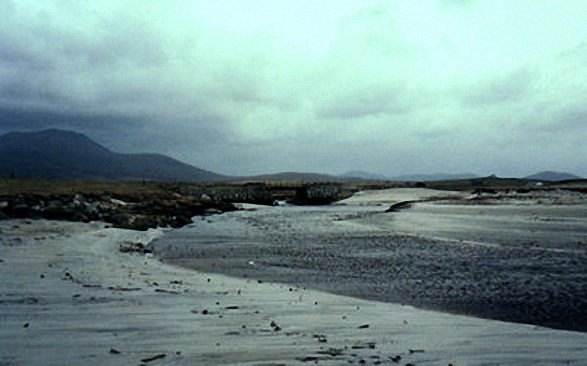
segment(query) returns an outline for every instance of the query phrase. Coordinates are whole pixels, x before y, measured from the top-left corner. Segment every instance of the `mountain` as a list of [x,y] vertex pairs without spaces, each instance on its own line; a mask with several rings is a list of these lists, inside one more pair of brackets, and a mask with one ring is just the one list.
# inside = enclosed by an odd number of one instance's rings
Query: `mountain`
[[525,177],[525,179],[533,180],[550,181],[558,181],[578,179],[583,179],[580,177],[569,173],[550,171],[544,171]]
[[405,175],[393,177],[392,176],[391,180],[398,181],[440,181],[453,180],[466,179],[479,178],[480,176],[476,174],[472,173],[449,174],[439,173],[434,174],[421,174]]
[[215,173],[197,168],[161,154],[122,154],[114,152],[97,143],[80,133],[55,129],[50,129],[34,132],[10,132],[0,137],[0,176],[13,176],[32,178],[101,180],[116,181],[135,181],[139,180],[156,181],[213,181],[222,180],[227,177]]
[[349,171],[340,175],[340,177],[347,178],[352,178],[366,180],[371,180],[376,181],[380,180],[382,181],[389,180],[391,179],[381,174],[377,174],[363,171]]

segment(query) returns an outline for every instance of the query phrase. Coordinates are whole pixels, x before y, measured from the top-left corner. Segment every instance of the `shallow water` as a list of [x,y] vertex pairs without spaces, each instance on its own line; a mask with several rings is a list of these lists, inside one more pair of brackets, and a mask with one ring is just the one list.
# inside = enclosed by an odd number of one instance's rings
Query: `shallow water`
[[335,293],[493,319],[540,325],[587,332],[587,204],[580,202],[562,205],[542,204],[524,204],[506,200],[495,204],[476,204],[466,201],[415,204],[412,208],[393,213],[383,213],[388,205],[375,202],[317,207],[301,207],[289,206],[236,212],[199,219],[192,225],[169,233],[152,243],[157,256],[167,262],[199,270],[303,286]]

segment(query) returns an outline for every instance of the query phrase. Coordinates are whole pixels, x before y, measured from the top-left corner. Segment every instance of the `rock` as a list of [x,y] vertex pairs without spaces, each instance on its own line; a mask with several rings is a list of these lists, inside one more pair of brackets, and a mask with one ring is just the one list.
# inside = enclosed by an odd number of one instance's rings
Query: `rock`
[[326,343],[328,342],[326,336],[324,335],[314,335],[314,339],[315,337],[318,341],[318,342],[322,343]]
[[86,206],[86,201],[84,196],[80,193],[79,193],[74,196],[72,204],[76,207]]
[[53,200],[48,202],[46,206],[42,212],[42,217],[49,219],[56,219],[69,220],[73,213],[73,208],[66,205],[59,200]]
[[74,211],[76,212],[73,212],[70,218],[71,221],[82,222],[88,222],[90,221],[87,216],[86,216],[82,213],[78,211]]
[[295,359],[301,362],[316,362],[318,361],[318,357],[312,356],[306,356],[308,357],[299,358],[299,357]]
[[48,210],[58,209],[62,209],[63,207],[63,203],[59,200],[52,200],[48,202],[47,203],[45,209]]
[[237,209],[232,204],[212,201],[204,203],[190,196],[183,196],[174,192],[155,192],[118,194],[114,197],[107,195],[83,194],[79,193],[75,195],[59,195],[55,194],[43,195],[23,194],[7,197],[0,197],[0,220],[12,218],[38,218],[87,222],[92,221],[105,221],[115,227],[139,230],[166,226],[179,227],[192,223],[192,216],[206,214],[216,214]]
[[82,211],[83,213],[89,217],[97,217],[97,215],[99,215],[101,207],[100,208],[100,203],[101,202],[97,201],[96,202],[88,203],[83,206]]
[[367,342],[363,343],[357,343],[355,344],[350,348],[355,349],[375,349],[376,345],[375,342]]
[[184,226],[193,223],[191,217],[183,216],[184,215],[179,215],[175,217],[174,217],[171,222],[171,226],[175,228],[183,227]]
[[109,215],[105,215],[103,216],[106,221],[107,222],[123,227],[129,226],[133,220],[131,215],[124,213],[116,213]]
[[165,358],[166,356],[166,354],[156,354],[158,355],[154,355],[154,356],[142,359],[141,358],[141,362],[145,362],[145,363],[160,359]]
[[111,198],[110,201],[110,202],[116,206],[124,206],[128,205],[128,203],[118,199]]
[[292,203],[298,205],[325,205],[350,197],[352,193],[346,190],[339,184],[317,184],[313,185],[308,185],[297,188]]
[[127,242],[122,245],[119,246],[118,251],[124,253],[134,253],[145,254],[152,253],[151,249],[145,247],[142,243],[137,243]]
[[208,194],[204,193],[205,194],[201,194],[199,198],[200,201],[205,203],[209,203],[213,202],[213,200]]
[[385,212],[396,212],[400,210],[410,208],[415,201],[401,201],[403,202],[399,202],[390,206]]
[[15,204],[12,208],[12,211],[16,213],[22,213],[26,212],[30,210],[30,208],[27,204],[21,203],[17,203],[19,204]]

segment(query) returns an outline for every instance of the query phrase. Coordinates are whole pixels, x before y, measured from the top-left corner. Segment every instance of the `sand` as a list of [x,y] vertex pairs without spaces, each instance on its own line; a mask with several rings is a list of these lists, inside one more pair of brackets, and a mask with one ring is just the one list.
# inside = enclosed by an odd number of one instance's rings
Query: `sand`
[[[209,217],[153,241],[157,256],[170,263],[198,270],[298,285],[342,295],[410,305],[422,308],[499,320],[587,332],[587,276],[587,199],[582,195],[569,192],[540,192],[521,196],[499,195],[488,200],[477,200],[467,193],[440,192],[422,189],[395,189],[383,191],[362,192],[350,199],[331,206],[268,208]],[[390,204],[408,200],[430,200],[433,196],[442,199],[413,204],[411,208],[385,213]]]
[[[300,286],[238,278],[180,268],[161,262],[149,254],[120,253],[117,247],[139,242],[144,244],[171,233],[160,230],[141,232],[108,228],[101,223],[86,224],[62,222],[12,220],[0,222],[0,365],[299,365],[308,364],[337,365],[350,364],[449,365],[528,365],[587,364],[587,334],[427,311],[397,304],[365,300],[306,289]],[[226,233],[243,229],[226,227]],[[222,215],[208,219],[221,220]]]

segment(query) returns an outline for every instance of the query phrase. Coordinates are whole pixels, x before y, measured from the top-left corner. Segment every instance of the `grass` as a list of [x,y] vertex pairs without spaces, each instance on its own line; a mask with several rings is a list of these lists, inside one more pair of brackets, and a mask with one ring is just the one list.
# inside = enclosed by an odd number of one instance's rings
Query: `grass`
[[74,180],[55,180],[39,179],[17,178],[0,178],[0,195],[36,194],[43,195],[58,194],[56,195],[81,193],[92,194],[99,194],[115,192],[121,194],[144,193],[152,193],[165,191],[159,183],[123,182],[92,181]]
[[[22,194],[55,195],[72,195],[80,192],[87,194],[108,194],[117,193],[122,195],[143,194],[158,194],[174,192],[180,186],[194,186],[213,187],[217,188],[246,186],[248,182],[198,183],[126,182],[102,181],[34,179],[24,178],[11,178],[5,177],[0,179],[0,195],[6,196]],[[485,187],[501,189],[527,187],[530,181],[522,179],[487,177],[483,178],[417,183],[418,182],[396,182],[388,181],[338,182],[330,184],[338,185],[354,192],[367,189],[376,189],[417,187],[422,186],[427,188],[443,190],[467,190]],[[307,185],[307,182],[289,181],[254,182],[263,183],[277,196],[291,196],[298,187]],[[551,187],[574,186],[586,187],[587,180],[577,180],[557,183],[545,183],[543,188]]]

